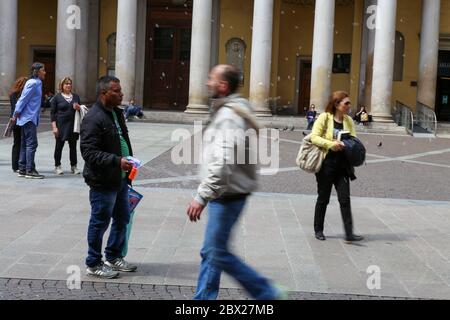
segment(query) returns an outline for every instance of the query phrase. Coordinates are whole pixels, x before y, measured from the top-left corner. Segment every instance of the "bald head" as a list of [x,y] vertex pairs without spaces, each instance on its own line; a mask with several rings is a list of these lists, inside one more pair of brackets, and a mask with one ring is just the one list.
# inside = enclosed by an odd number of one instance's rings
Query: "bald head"
[[213,92],[215,97],[216,95],[221,97],[230,95],[235,93],[238,89],[240,81],[240,71],[235,66],[223,64],[214,67],[211,71],[208,83],[208,85]]

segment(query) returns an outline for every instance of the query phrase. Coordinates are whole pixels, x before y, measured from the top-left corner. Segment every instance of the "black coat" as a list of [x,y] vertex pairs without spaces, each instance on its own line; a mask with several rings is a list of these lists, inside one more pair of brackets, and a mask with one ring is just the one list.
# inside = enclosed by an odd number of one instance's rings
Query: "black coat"
[[[121,146],[119,133],[114,121],[112,112],[108,110],[99,102],[96,102],[87,114],[84,119],[81,126],[81,151],[85,164],[83,175],[87,184],[93,188],[119,191],[121,187],[122,179],[121,158]],[[129,147],[130,155],[133,155],[132,149],[122,109],[116,108],[112,111],[116,113],[123,135]]]
[[10,102],[11,110],[10,117],[12,118],[14,114],[16,105],[20,96],[19,97],[18,93],[15,92],[10,95]]
[[73,94],[73,99],[71,103],[68,103],[66,99],[60,94],[56,94],[52,99],[50,104],[51,106],[51,121],[56,123],[57,127],[59,131],[59,139],[63,141],[74,140],[78,140],[78,134],[74,134],[74,127],[75,115],[76,111],[73,107],[73,104],[76,103],[81,104],[80,98],[77,94]]

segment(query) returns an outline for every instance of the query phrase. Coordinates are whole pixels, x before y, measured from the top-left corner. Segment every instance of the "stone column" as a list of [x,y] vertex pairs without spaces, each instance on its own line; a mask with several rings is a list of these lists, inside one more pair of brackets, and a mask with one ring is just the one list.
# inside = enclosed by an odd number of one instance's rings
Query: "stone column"
[[90,36],[89,23],[89,0],[78,0],[78,4],[80,8],[81,16],[80,15],[81,22],[80,29],[76,33],[76,43],[75,56],[76,62],[75,67],[74,92],[80,96],[82,102],[84,103],[87,101],[88,83],[88,63],[89,59],[93,59],[95,57],[89,57],[89,40]]
[[57,23],[56,55],[55,86],[56,91],[58,91],[60,81],[65,77],[69,77],[72,78],[75,85],[77,83],[75,67],[76,63],[76,56],[75,52],[76,48],[76,42],[77,28],[81,27],[78,23],[80,18],[83,14],[77,9],[79,8],[76,0],[58,0]]
[[136,52],[137,16],[138,0],[118,0],[117,32],[116,49],[116,76],[121,82],[122,90],[124,94],[123,104],[126,104],[134,97],[136,85]]
[[219,43],[220,33],[220,19],[221,9],[220,11],[221,4],[221,0],[213,0],[212,19],[211,52],[211,60],[210,64],[211,68],[218,64],[219,58],[219,53],[220,47]]
[[373,70],[374,49],[376,29],[375,30],[377,0],[365,0],[364,9],[363,38],[363,46],[360,71],[360,87],[359,98],[360,104],[366,106],[368,111],[370,111]]
[[272,53],[273,23],[273,18],[274,0],[254,0],[254,7],[253,25],[252,40],[251,71],[250,80],[250,102],[254,109],[257,116],[272,116],[271,112],[269,108],[269,102],[271,77]]
[[371,107],[371,112],[375,121],[380,122],[392,122],[392,116],[391,114],[392,102],[393,78],[395,47],[396,17],[397,5],[397,0],[378,0],[378,9],[377,13],[375,41],[372,89]]
[[99,59],[99,31],[100,23],[99,25],[100,17],[100,0],[89,0],[89,23],[88,27],[89,31],[88,47],[87,84],[87,94],[86,101],[82,101],[84,102],[91,103],[96,101],[96,83],[99,77],[98,73]]
[[16,79],[17,51],[17,40],[18,18],[18,0],[2,0],[0,3],[0,101],[4,100],[9,102],[8,94],[9,90]]
[[331,93],[331,80],[333,60],[334,29],[335,7],[335,0],[316,0],[315,9],[314,36],[313,43],[312,66],[311,89],[311,104],[316,105],[316,110],[320,113],[324,112]]
[[147,16],[147,0],[138,0],[137,34],[136,59],[136,78],[135,95],[136,103],[141,106],[143,106],[144,98],[145,68],[146,52],[146,38]]
[[186,113],[200,114],[209,112],[208,103],[208,91],[206,84],[210,68],[211,55],[212,15],[212,0],[194,0],[193,5],[192,38],[191,43],[190,77],[189,92],[189,103],[187,107]]
[[420,54],[419,71],[418,90],[417,101],[422,103],[434,109],[435,107],[437,76],[438,67],[439,45],[440,13],[440,0],[423,0],[422,17],[422,25],[420,37]]

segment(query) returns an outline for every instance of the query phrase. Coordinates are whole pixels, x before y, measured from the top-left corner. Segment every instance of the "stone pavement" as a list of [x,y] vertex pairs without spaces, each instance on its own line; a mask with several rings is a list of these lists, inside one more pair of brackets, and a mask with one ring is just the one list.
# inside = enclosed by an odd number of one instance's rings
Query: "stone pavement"
[[[0,300],[113,300],[191,300],[195,291],[195,287],[181,286],[152,285],[138,284],[114,283],[90,282],[83,282],[80,289],[69,289],[67,285],[66,281],[44,280],[6,279],[0,279]],[[289,292],[289,300],[394,300],[409,300],[406,298],[381,297],[341,294],[328,294],[304,292]],[[242,289],[222,288],[219,292],[218,300],[249,300],[249,298]]]
[[[253,196],[237,229],[232,245],[232,249],[258,270],[289,290],[291,299],[311,297],[333,298],[390,297],[450,299],[450,201],[420,201],[353,197],[353,208],[356,230],[366,236],[366,241],[351,246],[342,241],[342,224],[336,199],[332,199],[328,212],[325,232],[328,237],[327,242],[319,242],[313,237],[312,224],[315,195],[259,193]],[[68,269],[79,266],[81,273],[81,280],[93,297],[115,299],[113,287],[125,288],[133,299],[146,298],[148,292],[149,298],[178,299],[189,299],[195,287],[206,216],[197,225],[187,222],[185,209],[195,190],[154,188],[147,186],[135,187],[146,197],[136,214],[128,258],[139,265],[138,272],[108,282],[96,281],[84,276],[84,261],[86,253],[86,232],[89,215],[88,189],[81,178],[67,174],[61,178],[52,175],[53,140],[49,131],[39,134],[39,145],[36,168],[49,177],[42,181],[30,181],[18,178],[10,171],[10,140],[0,140],[0,259],[0,298],[11,299],[29,298],[34,284],[45,298],[75,298],[84,294],[69,292],[64,285],[69,276]],[[181,126],[131,123],[129,126],[136,155],[146,163],[159,157],[173,146],[170,140],[172,130]],[[233,280],[224,274],[222,285],[222,299],[246,297]],[[375,275],[367,272],[370,267],[380,270],[380,288],[367,287]],[[63,164],[67,171],[68,162],[66,149]],[[49,290],[48,285],[60,288]]]

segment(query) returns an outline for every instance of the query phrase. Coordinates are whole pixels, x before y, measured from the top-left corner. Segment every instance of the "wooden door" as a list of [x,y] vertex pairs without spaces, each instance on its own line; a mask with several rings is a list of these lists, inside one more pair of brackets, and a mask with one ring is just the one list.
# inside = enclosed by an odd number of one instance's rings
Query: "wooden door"
[[175,58],[175,50],[176,28],[169,26],[159,25],[153,29],[153,41],[154,45],[152,54],[151,83],[151,106],[166,109],[171,108],[172,104],[174,90],[175,86],[174,82],[175,74],[175,68],[174,64]]
[[56,55],[55,50],[50,49],[40,50],[35,49],[33,56],[33,61],[42,63],[45,65],[46,75],[45,79],[43,82],[43,94],[44,94],[50,91],[55,93],[55,73]]
[[160,23],[155,23],[152,28],[152,35],[151,58],[150,83],[146,85],[146,90],[148,90],[149,104],[151,108],[157,109],[176,110],[185,110],[188,103],[189,91],[190,58],[191,46],[191,25],[181,25],[165,21]]
[[298,115],[305,115],[309,108],[310,104],[311,81],[312,67],[312,62],[303,60],[302,59],[300,67],[300,83],[299,94]]
[[175,101],[174,103],[177,109],[185,109],[188,104],[189,100],[189,87],[190,67],[191,45],[191,35],[192,29],[187,27],[185,28],[178,28],[178,48],[177,52],[178,56],[178,60],[176,62],[176,77],[175,82],[176,86],[175,95]]

